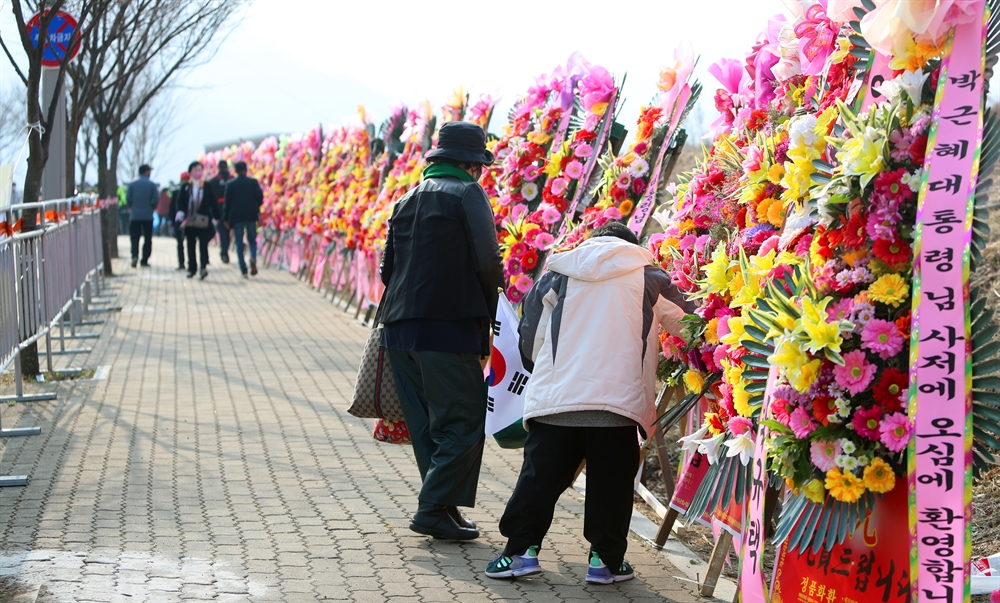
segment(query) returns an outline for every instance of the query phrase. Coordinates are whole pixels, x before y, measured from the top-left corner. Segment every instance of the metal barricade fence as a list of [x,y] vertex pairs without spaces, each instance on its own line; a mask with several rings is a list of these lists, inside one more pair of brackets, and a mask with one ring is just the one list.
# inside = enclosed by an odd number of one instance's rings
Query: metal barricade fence
[[[99,208],[95,196],[81,196],[76,198],[15,205],[4,209],[6,225],[15,224],[15,218],[29,208],[38,209],[38,221],[36,229],[29,232],[0,232],[0,372],[14,364],[16,395],[0,397],[0,401],[29,402],[55,399],[55,393],[24,394],[23,379],[20,354],[23,349],[44,337],[47,367],[52,372],[51,332],[58,324],[61,350],[65,351],[63,327],[68,311],[74,336],[77,323],[82,325],[82,314],[90,300],[92,283],[97,288],[101,261]],[[17,429],[0,429],[0,437],[35,435],[41,432],[37,426]],[[0,486],[23,485],[28,480],[26,476],[0,477]]]

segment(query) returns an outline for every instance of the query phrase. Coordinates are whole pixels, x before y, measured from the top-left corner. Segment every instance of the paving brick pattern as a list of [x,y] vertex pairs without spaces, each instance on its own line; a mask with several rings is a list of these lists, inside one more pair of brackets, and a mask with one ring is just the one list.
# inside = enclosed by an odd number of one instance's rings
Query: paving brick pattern
[[173,240],[157,238],[151,269],[130,269],[121,261],[109,286],[121,311],[105,313],[91,353],[57,357],[59,366],[111,367],[107,380],[67,381],[43,386],[59,394],[58,401],[0,407],[4,427],[41,425],[43,435],[3,441],[0,474],[29,474],[27,487],[0,489],[0,578],[42,587],[37,601],[208,601],[297,602],[336,600],[367,602],[442,601],[695,601],[694,585],[673,579],[680,574],[665,558],[634,538],[627,558],[637,567],[638,579],[612,586],[585,586],[587,544],[582,536],[583,503],[573,491],[563,495],[541,559],[546,574],[516,581],[493,581],[481,573],[505,542],[496,526],[516,479],[521,453],[487,445],[477,508],[468,512],[484,532],[480,540],[462,544],[433,541],[410,532],[406,526],[415,505],[420,478],[409,447],[380,444],[371,439],[371,423],[346,414],[366,329],[288,273],[267,268],[251,281],[240,280],[235,264],[221,266],[215,252],[207,281],[190,280],[173,270]]

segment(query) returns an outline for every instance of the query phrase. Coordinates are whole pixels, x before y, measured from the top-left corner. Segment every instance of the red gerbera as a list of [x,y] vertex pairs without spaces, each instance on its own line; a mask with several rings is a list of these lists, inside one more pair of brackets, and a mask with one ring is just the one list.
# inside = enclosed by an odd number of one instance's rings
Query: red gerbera
[[910,340],[911,318],[911,314],[908,310],[905,314],[896,319],[895,323],[900,334],[905,340]]
[[859,213],[852,216],[843,229],[843,242],[844,246],[850,249],[860,249],[865,243],[867,238],[864,221],[861,218],[861,214]]
[[532,270],[536,268],[538,264],[538,257],[537,253],[533,250],[528,250],[521,258],[521,264],[524,270],[528,271]]
[[813,400],[813,414],[816,420],[824,426],[829,425],[828,415],[832,414],[837,411],[833,398],[828,396],[819,396]]
[[884,370],[880,378],[873,387],[873,395],[877,402],[889,413],[901,410],[902,406],[900,396],[907,391],[908,383],[908,375],[897,369],[891,367]]
[[897,235],[894,240],[890,241],[882,239],[876,240],[873,247],[873,251],[876,257],[891,266],[901,264],[909,261],[912,255],[910,245]]

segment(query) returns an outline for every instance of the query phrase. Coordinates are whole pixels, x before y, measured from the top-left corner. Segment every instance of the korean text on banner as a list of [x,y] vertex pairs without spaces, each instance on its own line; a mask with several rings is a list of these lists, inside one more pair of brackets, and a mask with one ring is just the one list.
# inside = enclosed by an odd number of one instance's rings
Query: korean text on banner
[[977,20],[957,27],[950,42],[950,52],[942,64],[918,205],[914,274],[913,325],[911,336],[909,414],[915,430],[908,452],[910,506],[911,574],[913,601],[968,602],[971,504],[971,392],[970,331],[968,319],[969,268],[972,210],[977,180],[983,120],[984,26],[984,1],[976,2]]
[[505,296],[501,295],[494,324],[494,339],[490,362],[489,389],[487,405],[486,435],[490,436],[521,420],[524,412],[524,393],[531,374],[523,367],[519,347],[519,337],[517,331],[519,320],[516,313]]

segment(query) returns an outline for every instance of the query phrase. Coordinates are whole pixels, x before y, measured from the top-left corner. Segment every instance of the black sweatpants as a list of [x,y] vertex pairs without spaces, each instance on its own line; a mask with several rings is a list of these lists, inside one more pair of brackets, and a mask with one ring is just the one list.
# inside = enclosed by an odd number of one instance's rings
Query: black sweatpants
[[531,545],[541,545],[553,519],[554,509],[560,495],[570,486],[581,461],[586,459],[587,486],[585,504],[584,536],[608,567],[616,571],[624,560],[633,505],[633,482],[639,466],[639,449],[637,427],[569,427],[550,425],[532,420],[525,445],[523,465],[515,488],[499,524],[500,532],[509,539],[503,554],[509,556],[522,553]]
[[486,397],[483,374],[478,355],[424,351],[400,351],[389,349],[388,354],[398,387],[403,413],[411,438],[414,452],[423,483],[418,499],[422,502],[450,506],[474,507],[485,441]]
[[153,221],[151,220],[134,220],[130,221],[129,225],[131,248],[131,257],[133,261],[140,259],[139,252],[139,243],[140,237],[144,237],[142,248],[141,262],[147,263],[151,255],[152,247]]

